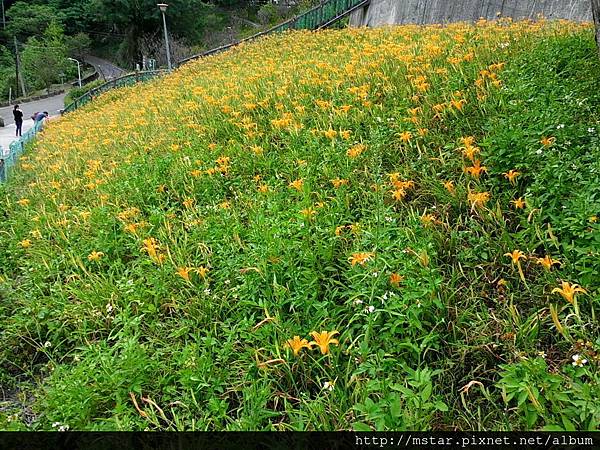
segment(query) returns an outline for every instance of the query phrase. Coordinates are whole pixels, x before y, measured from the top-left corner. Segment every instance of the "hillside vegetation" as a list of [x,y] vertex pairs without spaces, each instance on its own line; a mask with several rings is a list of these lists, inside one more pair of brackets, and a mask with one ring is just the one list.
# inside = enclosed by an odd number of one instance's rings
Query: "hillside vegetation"
[[0,427],[47,429],[308,430],[597,429],[599,425],[600,171],[600,73],[591,26],[564,22],[501,22],[438,26],[285,33],[186,65],[163,79],[105,94],[83,109],[53,122],[21,161],[17,175],[0,192],[0,380],[6,399],[0,406]]

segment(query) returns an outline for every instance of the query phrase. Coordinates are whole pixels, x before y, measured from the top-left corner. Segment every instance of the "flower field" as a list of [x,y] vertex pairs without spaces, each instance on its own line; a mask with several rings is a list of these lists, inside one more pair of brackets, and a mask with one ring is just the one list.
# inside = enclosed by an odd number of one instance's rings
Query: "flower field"
[[600,69],[590,25],[565,22],[513,22],[503,20],[466,25],[294,32],[269,37],[184,66],[163,79],[106,93],[84,108],[51,123],[21,160],[16,175],[0,192],[0,381],[5,398],[0,404],[0,429],[172,430],[591,430],[600,428],[600,138]]

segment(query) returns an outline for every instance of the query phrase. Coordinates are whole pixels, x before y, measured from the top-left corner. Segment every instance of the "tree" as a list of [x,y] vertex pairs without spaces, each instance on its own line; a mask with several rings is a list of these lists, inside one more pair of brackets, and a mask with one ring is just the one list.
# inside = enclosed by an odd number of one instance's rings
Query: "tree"
[[[157,7],[157,0],[93,0],[95,7],[95,23],[113,24],[113,31],[124,34],[119,53],[123,62],[130,66],[141,60],[141,54],[140,47],[145,36],[161,31],[162,23],[161,13]],[[202,0],[181,0],[170,3],[167,12],[167,21],[170,32],[176,36],[184,36],[192,41],[201,35],[202,30],[197,26],[200,19],[210,6]]]
[[66,37],[66,43],[68,51],[69,56],[79,60],[83,60],[85,56],[89,53],[91,45],[91,39],[86,33],[80,32],[74,35]]
[[10,88],[13,88],[13,96],[16,96],[16,86],[15,79],[16,79],[14,63],[14,57],[5,46],[0,46],[0,98],[4,99],[8,98]]
[[47,28],[51,22],[62,23],[62,15],[58,10],[48,5],[34,4],[29,4],[23,1],[18,1],[6,11],[7,24],[6,33],[10,36],[16,36],[21,42],[32,36],[39,37]]
[[36,88],[46,88],[49,93],[52,84],[60,81],[60,75],[66,72],[70,72],[67,57],[67,48],[63,28],[56,22],[51,22],[46,29],[41,39],[34,37],[29,38],[21,56],[23,71],[29,86]]

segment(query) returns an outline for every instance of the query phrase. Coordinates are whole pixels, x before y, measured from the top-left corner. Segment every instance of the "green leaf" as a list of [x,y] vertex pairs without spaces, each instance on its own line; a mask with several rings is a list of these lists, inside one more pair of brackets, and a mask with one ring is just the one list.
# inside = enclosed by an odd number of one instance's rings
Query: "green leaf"
[[368,425],[362,422],[355,422],[353,425],[353,429],[354,431],[365,432],[369,432],[374,431]]

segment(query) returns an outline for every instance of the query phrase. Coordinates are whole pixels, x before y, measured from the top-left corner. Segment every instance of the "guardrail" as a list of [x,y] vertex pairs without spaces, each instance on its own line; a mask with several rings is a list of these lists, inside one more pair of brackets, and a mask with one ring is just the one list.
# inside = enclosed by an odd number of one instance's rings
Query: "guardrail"
[[147,81],[161,75],[167,72],[164,70],[158,70],[154,71],[143,71],[131,73],[109,81],[95,88],[90,89],[88,92],[76,99],[62,110],[63,115],[65,113],[71,112],[88,103],[95,97],[109,90],[116,88],[133,85],[139,82]]
[[242,43],[248,42],[269,34],[290,30],[296,30],[305,29],[316,30],[325,28],[337,22],[350,14],[354,11],[369,4],[371,0],[327,0],[307,11],[272,28],[255,34],[247,38],[186,58],[178,62],[179,65],[204,57],[227,50]]
[[43,129],[45,120],[36,121],[33,127],[26,132],[17,140],[11,143],[8,149],[4,149],[0,146],[0,182],[4,182],[9,178],[12,167],[16,164],[19,158],[24,151],[25,145],[35,137],[37,133]]

